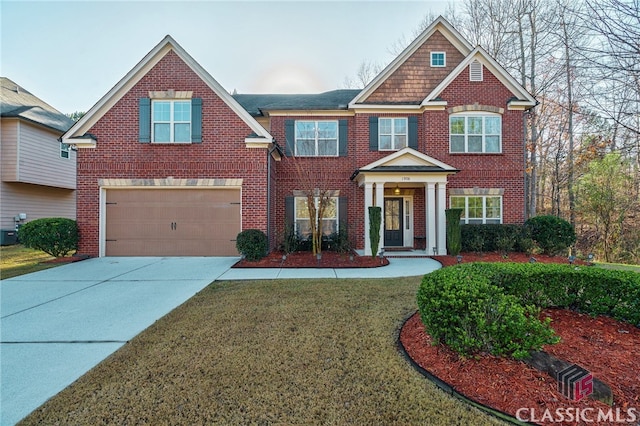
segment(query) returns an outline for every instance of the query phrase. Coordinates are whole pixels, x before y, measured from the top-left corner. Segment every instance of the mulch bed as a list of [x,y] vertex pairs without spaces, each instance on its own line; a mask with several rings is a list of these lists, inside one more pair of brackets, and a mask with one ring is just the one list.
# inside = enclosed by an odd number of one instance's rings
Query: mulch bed
[[328,251],[323,251],[320,261],[310,252],[299,252],[289,253],[284,260],[282,252],[273,252],[269,254],[264,258],[258,261],[250,261],[243,259],[236,263],[232,268],[374,268],[388,265],[389,261],[385,258],[380,259],[379,257],[373,258],[370,256],[360,256],[355,253],[351,254],[347,253],[340,253]]
[[54,258],[46,261],[40,262],[43,263],[51,264],[66,263],[71,263],[88,259],[89,257],[90,256],[81,255],[75,256],[77,255],[72,255],[74,256],[60,257]]
[[[602,316],[594,318],[568,310],[558,309],[544,309],[540,315],[552,318],[552,327],[561,338],[561,342],[555,345],[546,345],[543,350],[558,358],[581,366],[611,387],[614,397],[614,406],[610,407],[603,403],[586,398],[576,402],[568,399],[559,391],[555,379],[519,361],[487,355],[464,359],[443,345],[434,345],[417,313],[410,318],[401,330],[400,339],[408,354],[418,365],[450,385],[459,393],[482,404],[509,414],[515,417],[518,409],[527,408],[521,415],[535,423],[544,424],[611,424],[611,421],[596,422],[599,408],[607,413],[611,408],[619,420],[633,420],[633,425],[640,420],[640,369],[637,364],[640,357],[640,328]],[[504,259],[498,254],[485,254],[481,260],[472,254],[463,254],[463,261],[528,261],[528,257],[520,254],[510,254],[509,259]],[[536,256],[537,261],[561,263],[567,262],[565,258]],[[445,266],[457,263],[457,258],[450,256],[435,257]],[[583,420],[576,422],[569,418],[569,413],[575,414],[582,412]],[[560,421],[559,411],[564,414],[564,421]]]

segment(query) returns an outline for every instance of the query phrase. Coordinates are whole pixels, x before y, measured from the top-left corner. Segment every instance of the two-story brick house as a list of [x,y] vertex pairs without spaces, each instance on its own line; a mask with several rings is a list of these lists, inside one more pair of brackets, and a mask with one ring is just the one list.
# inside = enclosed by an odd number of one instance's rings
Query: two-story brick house
[[383,207],[382,245],[386,247],[426,247],[428,253],[446,254],[444,210],[449,207],[462,207],[464,223],[520,223],[524,217],[524,113],[536,104],[534,98],[480,47],[473,48],[445,19],[437,19],[363,90],[339,90],[313,95],[230,95],[168,35],[81,119],[64,136],[64,142],[78,146],[78,220],[81,231],[80,253],[95,255],[236,255],[234,237],[243,229],[258,228],[268,233],[273,248],[288,222],[304,234],[309,221],[303,193],[309,181],[333,194],[323,225],[327,233],[338,230],[341,223],[347,226],[354,246],[370,254],[368,206]]

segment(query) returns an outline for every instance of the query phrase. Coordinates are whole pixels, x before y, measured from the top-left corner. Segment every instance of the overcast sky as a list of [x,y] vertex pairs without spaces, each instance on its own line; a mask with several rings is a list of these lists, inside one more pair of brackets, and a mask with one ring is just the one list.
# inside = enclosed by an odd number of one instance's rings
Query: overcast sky
[[429,11],[436,15],[443,13],[450,2],[442,0],[402,1],[294,1],[286,2],[264,1],[190,1],[178,2],[156,1],[14,1],[0,0],[1,28],[0,72],[62,112],[87,111],[151,50],[168,33],[227,90],[242,93],[313,93],[340,88],[346,76],[353,76],[364,60],[387,64],[393,57],[389,51],[401,37],[409,37]]

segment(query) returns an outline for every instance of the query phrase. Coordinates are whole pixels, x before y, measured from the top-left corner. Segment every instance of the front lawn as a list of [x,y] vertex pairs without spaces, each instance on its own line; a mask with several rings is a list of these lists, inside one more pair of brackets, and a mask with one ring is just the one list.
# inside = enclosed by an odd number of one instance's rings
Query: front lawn
[[5,279],[57,266],[60,264],[41,263],[55,258],[41,251],[27,248],[22,245],[18,244],[16,245],[4,246],[0,247],[0,278]]
[[399,279],[359,280],[290,280],[225,282],[215,283],[163,318],[25,419],[23,424],[400,424],[480,425],[502,423],[445,394],[419,374],[398,352],[396,338],[403,319],[416,311],[416,293],[421,277]]

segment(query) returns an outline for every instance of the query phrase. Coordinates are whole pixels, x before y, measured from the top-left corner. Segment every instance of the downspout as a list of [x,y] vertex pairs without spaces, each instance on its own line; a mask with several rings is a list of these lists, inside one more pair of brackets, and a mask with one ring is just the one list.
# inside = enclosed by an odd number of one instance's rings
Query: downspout
[[272,153],[277,149],[277,145],[274,143],[272,147],[267,151],[267,210],[266,219],[267,221],[266,230],[269,252],[271,252],[272,243],[271,240],[271,181]]

